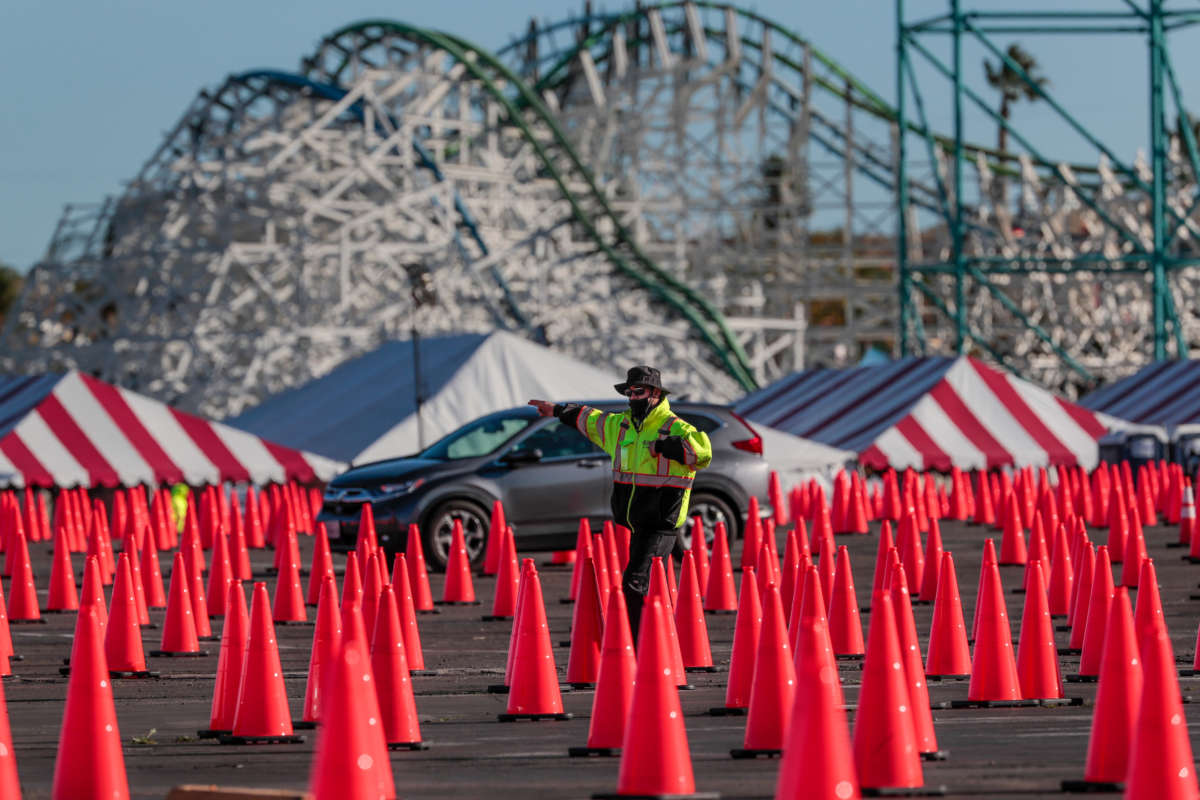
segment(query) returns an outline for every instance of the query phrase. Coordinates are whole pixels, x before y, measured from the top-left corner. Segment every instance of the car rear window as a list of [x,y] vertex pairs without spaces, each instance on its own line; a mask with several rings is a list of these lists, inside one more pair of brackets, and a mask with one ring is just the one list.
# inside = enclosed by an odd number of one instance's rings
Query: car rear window
[[704,433],[711,433],[722,426],[721,421],[710,416],[693,412],[679,414],[683,419]]

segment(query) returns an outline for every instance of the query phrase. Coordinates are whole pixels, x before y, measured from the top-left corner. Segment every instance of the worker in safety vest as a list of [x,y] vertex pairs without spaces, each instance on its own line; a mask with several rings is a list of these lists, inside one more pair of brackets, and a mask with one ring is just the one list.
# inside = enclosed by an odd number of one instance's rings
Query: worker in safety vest
[[696,470],[709,466],[712,454],[708,435],[672,413],[658,369],[643,365],[629,368],[625,382],[615,385],[615,390],[629,398],[629,410],[611,413],[584,405],[554,404],[540,400],[529,400],[542,416],[554,415],[566,426],[574,427],[613,459],[613,490],[611,502],[615,522],[631,530],[629,561],[622,578],[634,644],[638,639],[639,624],[653,557],[665,557],[672,551],[679,529],[687,518],[689,498]]

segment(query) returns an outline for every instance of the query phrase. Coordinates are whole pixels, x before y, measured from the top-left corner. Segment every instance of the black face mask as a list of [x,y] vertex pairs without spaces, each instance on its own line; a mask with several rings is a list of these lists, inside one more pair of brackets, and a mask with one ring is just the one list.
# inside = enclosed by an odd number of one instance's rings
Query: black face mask
[[630,399],[629,403],[633,418],[639,422],[644,419],[653,406],[652,401],[650,397],[642,397],[644,398]]

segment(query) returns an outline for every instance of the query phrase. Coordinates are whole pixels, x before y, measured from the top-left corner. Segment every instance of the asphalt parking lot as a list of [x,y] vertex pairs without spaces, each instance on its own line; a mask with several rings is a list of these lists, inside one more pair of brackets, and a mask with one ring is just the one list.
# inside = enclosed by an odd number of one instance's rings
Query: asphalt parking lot
[[[481,606],[446,607],[419,620],[428,674],[412,678],[426,751],[391,753],[398,798],[484,797],[502,794],[554,798],[585,798],[596,792],[615,792],[618,766],[616,759],[569,759],[566,748],[586,743],[592,691],[567,691],[562,696],[571,721],[498,723],[506,699],[485,689],[502,680],[511,623],[481,621],[489,611],[494,580],[475,578]],[[150,659],[159,679],[114,681],[114,692],[131,794],[140,798],[163,798],[173,786],[186,783],[302,790],[307,786],[315,733],[309,730],[304,744],[237,746],[196,739],[197,730],[208,725],[219,643],[212,642],[206,659]],[[1089,704],[1081,707],[935,710],[934,719],[940,747],[949,751],[949,760],[924,764],[926,784],[947,786],[948,796],[1059,796],[1059,781],[1082,777],[1091,716]],[[14,676],[3,681],[24,797],[49,797],[67,682],[58,671],[69,651],[75,614],[46,615],[47,625],[12,625],[14,648],[25,660],[13,662]],[[745,717],[709,717],[706,709],[723,704],[726,672],[691,674],[694,690],[681,692],[697,788],[729,798],[773,797],[779,760],[732,760],[728,750],[741,746]],[[1200,579],[1200,566],[1180,561],[1183,551],[1164,547],[1178,535],[1172,527],[1147,528],[1147,547],[1156,564],[1167,622],[1180,666],[1190,666],[1200,611],[1200,600],[1189,600]],[[945,548],[954,553],[967,620],[971,619],[983,539],[994,532],[950,521],[941,527]],[[293,718],[300,718],[312,632],[311,626],[279,626],[276,632]],[[570,568],[540,567],[552,642],[568,639],[571,607],[559,602],[569,591]],[[860,605],[868,604],[877,537],[873,535],[837,537],[849,547]],[[715,663],[728,665],[735,617],[707,616]],[[1018,634],[1023,597],[1009,591],[1020,584],[1021,567],[1001,567],[1015,638]],[[35,574],[44,599],[50,568],[49,543],[31,544]],[[932,702],[966,698],[966,682],[945,682],[930,685]],[[848,705],[857,702],[858,665],[845,661],[840,669]],[[917,606],[917,626],[924,648],[932,607]],[[1092,700],[1095,684],[1065,684],[1066,695]],[[271,563],[271,551],[251,551],[256,571]],[[1194,749],[1200,710],[1186,705]],[[160,629],[144,630],[146,651],[158,648]],[[1200,694],[1200,679],[1182,678],[1183,695]],[[1074,672],[1079,657],[1061,657],[1062,673]],[[557,648],[559,673],[565,677],[567,649]],[[304,563],[308,563],[311,540],[302,536]],[[435,598],[440,597],[441,575],[431,577]],[[1094,542],[1103,543],[1105,531],[1092,531]],[[168,554],[162,554],[162,571],[169,575]],[[1068,633],[1058,633],[1060,646],[1066,647]],[[345,557],[333,556],[339,573]],[[540,565],[550,554],[533,554]],[[161,624],[162,609],[150,613]]]

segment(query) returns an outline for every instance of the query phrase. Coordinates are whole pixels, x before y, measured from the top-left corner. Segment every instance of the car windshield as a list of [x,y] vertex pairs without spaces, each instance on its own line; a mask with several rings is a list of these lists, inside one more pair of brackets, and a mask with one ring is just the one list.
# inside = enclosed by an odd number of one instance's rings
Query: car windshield
[[535,419],[517,416],[499,417],[494,415],[479,419],[454,431],[432,445],[420,454],[423,458],[438,460],[451,460],[473,458],[492,453],[530,425]]

